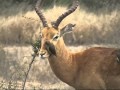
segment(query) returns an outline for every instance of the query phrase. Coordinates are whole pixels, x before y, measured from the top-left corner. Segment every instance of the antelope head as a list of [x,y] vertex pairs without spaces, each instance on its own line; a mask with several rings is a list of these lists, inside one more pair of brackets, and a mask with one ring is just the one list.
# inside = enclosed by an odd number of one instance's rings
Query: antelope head
[[62,36],[67,33],[72,31],[74,26],[75,26],[75,24],[71,24],[71,23],[68,24],[64,27],[60,29],[59,30],[59,26],[62,20],[66,17],[72,13],[77,9],[78,5],[78,1],[74,0],[76,1],[74,2],[72,7],[70,9],[60,16],[58,18],[56,21],[51,23],[51,26],[53,27],[49,27],[45,18],[41,11],[41,9],[39,7],[41,0],[38,0],[36,6],[35,5],[35,10],[39,17],[42,22],[43,26],[43,28],[40,33],[41,43],[41,47],[38,53],[41,59],[42,58],[47,58],[54,55],[55,57],[56,55],[56,47],[61,40],[62,40]]

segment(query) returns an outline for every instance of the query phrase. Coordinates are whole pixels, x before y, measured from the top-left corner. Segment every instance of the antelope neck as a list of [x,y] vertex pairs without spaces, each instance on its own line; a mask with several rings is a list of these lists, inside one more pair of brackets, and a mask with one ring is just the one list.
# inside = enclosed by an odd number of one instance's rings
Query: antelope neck
[[73,75],[77,72],[74,70],[77,70],[73,67],[75,67],[75,64],[73,62],[71,53],[68,51],[64,43],[63,39],[61,39],[58,43],[56,47],[56,51],[57,55],[55,56],[50,57],[49,60],[50,65],[53,71],[58,78],[59,76],[59,79],[63,81],[64,82],[65,82],[70,85],[72,85],[71,82],[72,81],[74,80],[74,76],[76,75]]

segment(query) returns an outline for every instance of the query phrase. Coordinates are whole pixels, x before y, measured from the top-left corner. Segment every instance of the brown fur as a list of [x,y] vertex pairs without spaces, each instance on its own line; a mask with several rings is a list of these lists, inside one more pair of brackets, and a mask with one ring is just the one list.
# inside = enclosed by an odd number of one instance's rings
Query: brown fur
[[49,62],[52,69],[55,74],[59,79],[78,90],[81,89],[105,89],[120,89],[120,63],[118,63],[118,59],[120,59],[120,50],[115,49],[113,48],[95,47],[91,48],[81,52],[81,51],[77,53],[72,53],[67,49],[66,45],[65,45],[62,37],[57,41],[52,41],[52,37],[59,32],[53,28],[44,28],[46,29],[42,30],[43,37],[42,38],[42,43],[40,51],[44,51],[48,54],[49,54],[44,47],[46,41],[48,41],[54,45],[56,49],[56,56],[54,55],[48,57]]

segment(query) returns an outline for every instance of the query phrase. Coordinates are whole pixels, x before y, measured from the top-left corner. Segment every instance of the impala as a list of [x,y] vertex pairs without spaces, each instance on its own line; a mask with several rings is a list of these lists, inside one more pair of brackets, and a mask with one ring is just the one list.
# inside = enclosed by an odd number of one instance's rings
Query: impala
[[75,88],[76,90],[83,89],[107,89],[120,89],[120,50],[118,49],[113,48],[97,47],[93,47],[86,50],[74,53],[70,52],[67,48],[65,44],[63,39],[63,35],[67,34],[67,33],[72,31],[75,25],[70,23],[63,27],[64,28],[59,28],[59,26],[62,20],[66,17],[72,13],[77,9],[78,5],[78,1],[74,0],[73,6],[63,14],[60,16],[58,18],[55,22],[51,24],[51,27],[48,25],[46,20],[39,7],[41,0],[38,0],[36,6],[35,5],[35,10],[43,24],[43,28],[41,31],[40,38],[41,36],[41,42],[40,49],[38,53],[40,58],[44,59],[47,58],[54,73],[60,80]]

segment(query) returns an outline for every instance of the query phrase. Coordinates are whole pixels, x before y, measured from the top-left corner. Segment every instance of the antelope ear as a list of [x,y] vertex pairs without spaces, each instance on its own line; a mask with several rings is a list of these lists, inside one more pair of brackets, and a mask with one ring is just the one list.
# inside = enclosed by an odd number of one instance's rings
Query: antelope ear
[[67,33],[72,32],[72,31],[74,28],[76,24],[71,24],[71,23],[67,25],[60,30],[60,36],[62,36]]

